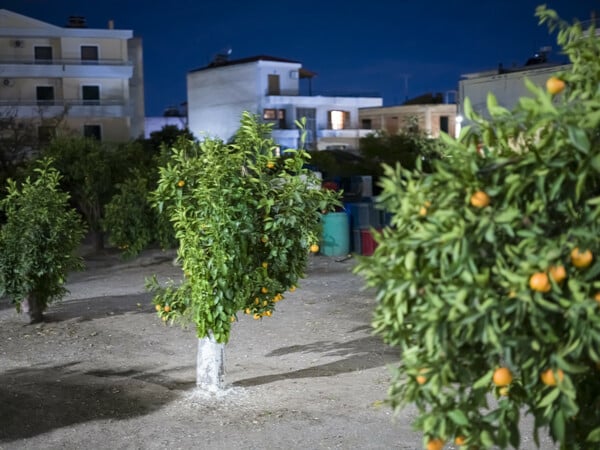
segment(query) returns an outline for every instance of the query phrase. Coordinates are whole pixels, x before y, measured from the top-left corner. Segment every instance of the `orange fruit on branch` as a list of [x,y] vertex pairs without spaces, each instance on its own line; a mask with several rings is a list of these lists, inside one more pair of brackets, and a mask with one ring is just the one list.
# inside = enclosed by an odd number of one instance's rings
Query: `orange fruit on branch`
[[310,247],[310,251],[313,253],[317,253],[319,250],[319,246],[316,244],[312,244]]
[[564,90],[566,86],[566,83],[562,80],[557,77],[553,76],[546,81],[546,86],[547,92],[551,94],[551,95],[555,95],[558,94]]
[[478,208],[483,208],[489,205],[490,203],[490,198],[486,192],[479,190],[481,191],[477,191],[473,194],[472,195],[470,199],[470,204],[475,207]]
[[586,250],[582,252],[577,246],[571,252],[571,261],[574,266],[578,268],[587,268],[591,264],[593,259],[593,255],[590,250]]
[[454,441],[456,445],[464,445],[466,441],[466,437],[459,435],[458,437],[457,435]]
[[543,272],[537,272],[532,274],[529,280],[529,285],[532,290],[545,293],[551,291],[551,285],[547,274]]
[[433,438],[435,439],[431,439],[427,442],[426,449],[429,450],[442,450],[444,446],[444,441],[438,438]]
[[567,275],[565,267],[562,265],[557,265],[555,266],[551,266],[549,269],[549,273],[551,277],[557,284],[560,283],[566,279]]
[[543,372],[540,376],[542,383],[548,386],[557,386],[557,378],[562,382],[564,378],[564,373],[562,369],[557,369],[556,372],[557,376],[556,378],[553,369],[548,369]]
[[504,367],[499,367],[501,368],[496,369],[493,375],[493,381],[495,385],[500,387],[508,385],[512,383],[513,377],[512,373],[508,368]]

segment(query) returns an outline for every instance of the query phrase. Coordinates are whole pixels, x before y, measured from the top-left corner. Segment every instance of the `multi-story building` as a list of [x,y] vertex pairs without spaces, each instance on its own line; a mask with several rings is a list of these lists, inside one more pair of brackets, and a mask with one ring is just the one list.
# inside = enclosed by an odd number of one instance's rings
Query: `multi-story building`
[[260,116],[264,121],[274,124],[273,137],[276,143],[284,148],[297,148],[301,143],[301,133],[295,121],[306,118],[304,148],[320,150],[328,148],[358,148],[358,140],[373,131],[361,129],[359,119],[359,108],[382,106],[382,98],[375,96],[333,96],[313,95],[310,89],[306,96],[301,94],[300,80],[311,80],[315,74],[303,68],[300,62],[264,55],[235,60],[220,57],[205,67],[189,72],[187,78],[187,92],[189,129],[197,137],[207,136],[218,137],[228,142],[239,128],[242,112],[246,111]]
[[60,27],[0,8],[0,118],[29,122],[37,128],[38,136],[42,141],[62,130],[70,130],[78,134],[108,141],[121,142],[144,135],[144,93],[141,40],[133,36],[132,30],[115,30],[113,21],[109,21],[106,29],[87,29],[84,17],[72,16],[65,27]]

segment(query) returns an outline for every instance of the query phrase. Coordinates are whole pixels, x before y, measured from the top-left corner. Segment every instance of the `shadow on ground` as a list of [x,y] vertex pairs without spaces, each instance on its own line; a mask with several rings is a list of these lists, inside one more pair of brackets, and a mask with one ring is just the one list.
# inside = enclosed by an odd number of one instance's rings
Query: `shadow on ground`
[[99,297],[65,301],[52,304],[45,314],[45,322],[57,322],[75,319],[79,321],[87,321],[105,317],[125,314],[130,313],[149,313],[154,312],[151,293],[141,293],[116,296],[103,296]]
[[369,336],[343,342],[319,341],[303,345],[297,345],[276,349],[265,356],[270,357],[276,357],[293,353],[318,353],[326,357],[345,357],[338,360],[319,365],[314,365],[303,369],[277,374],[273,374],[240,380],[233,383],[234,385],[245,387],[260,385],[288,379],[327,377],[350,372],[374,368],[393,363],[398,360],[397,351],[383,345],[379,338]]
[[181,386],[164,373],[153,373],[142,370],[129,370],[122,372],[108,370],[84,372],[73,368],[79,363],[73,362],[66,365],[37,367],[7,371],[0,375],[0,442],[5,441],[27,438],[59,428],[94,420],[123,419],[148,414],[176,399],[178,393],[171,389],[175,386],[180,389],[189,388],[189,385]]

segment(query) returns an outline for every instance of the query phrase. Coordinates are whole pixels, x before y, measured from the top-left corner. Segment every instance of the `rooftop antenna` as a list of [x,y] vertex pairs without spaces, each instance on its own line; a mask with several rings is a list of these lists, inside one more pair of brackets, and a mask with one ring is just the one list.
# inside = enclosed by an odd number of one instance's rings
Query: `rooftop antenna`
[[411,76],[411,74],[404,73],[400,73],[399,76],[404,78],[404,87],[405,101],[408,101],[408,78],[412,77]]
[[228,46],[223,49],[217,53],[209,65],[213,66],[214,65],[219,65],[228,62],[230,56],[232,52],[232,46]]

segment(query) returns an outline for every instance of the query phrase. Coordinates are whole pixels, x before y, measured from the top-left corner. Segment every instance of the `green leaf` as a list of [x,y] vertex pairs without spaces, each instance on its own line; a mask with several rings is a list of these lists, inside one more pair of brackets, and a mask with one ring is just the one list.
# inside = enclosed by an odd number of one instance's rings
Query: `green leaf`
[[586,439],[586,441],[591,442],[600,442],[600,427],[596,428],[589,433]]
[[448,413],[448,417],[457,425],[461,426],[465,426],[469,425],[469,421],[463,411],[458,409],[454,409],[456,410],[453,410]]
[[588,154],[590,149],[590,142],[585,130],[572,126],[568,126],[568,132],[569,140],[573,146],[583,153]]

